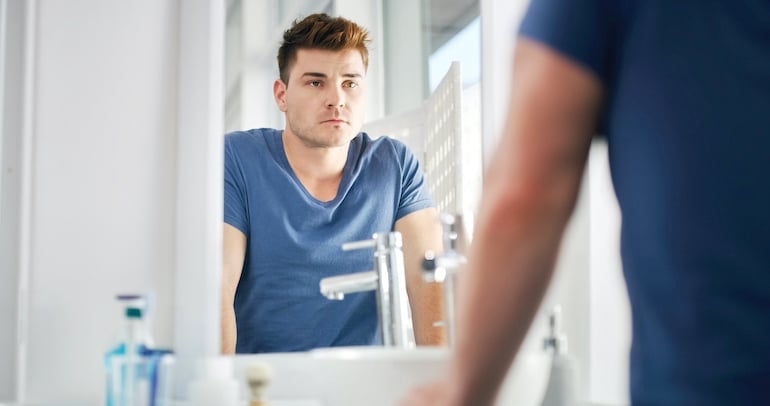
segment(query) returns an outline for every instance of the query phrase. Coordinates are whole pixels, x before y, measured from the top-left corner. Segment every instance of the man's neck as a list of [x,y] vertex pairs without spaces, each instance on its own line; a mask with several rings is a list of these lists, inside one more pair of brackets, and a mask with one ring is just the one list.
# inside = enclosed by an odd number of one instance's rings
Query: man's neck
[[342,173],[347,159],[349,145],[338,147],[309,147],[296,137],[291,136],[284,131],[283,138],[284,151],[290,166],[307,191],[317,199],[323,201],[333,200],[336,195],[338,187],[342,177]]

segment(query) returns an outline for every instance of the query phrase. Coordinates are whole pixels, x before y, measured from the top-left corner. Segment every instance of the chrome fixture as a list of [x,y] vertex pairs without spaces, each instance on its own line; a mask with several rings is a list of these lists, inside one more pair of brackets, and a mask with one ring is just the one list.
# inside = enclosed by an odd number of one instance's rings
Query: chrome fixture
[[375,233],[372,239],[343,244],[342,249],[346,251],[357,249],[374,248],[374,270],[324,278],[320,282],[320,292],[330,300],[344,300],[344,294],[376,290],[378,313],[383,346],[407,348],[414,345],[407,293],[402,247],[402,238],[399,232]]
[[422,267],[424,280],[428,282],[442,283],[444,292],[444,320],[437,324],[445,327],[448,342],[451,347],[454,343],[455,331],[455,294],[456,276],[467,262],[465,255],[459,251],[464,251],[467,243],[466,234],[463,227],[462,216],[458,215],[441,214],[440,219],[442,226],[444,252],[437,255],[431,251],[426,251]]

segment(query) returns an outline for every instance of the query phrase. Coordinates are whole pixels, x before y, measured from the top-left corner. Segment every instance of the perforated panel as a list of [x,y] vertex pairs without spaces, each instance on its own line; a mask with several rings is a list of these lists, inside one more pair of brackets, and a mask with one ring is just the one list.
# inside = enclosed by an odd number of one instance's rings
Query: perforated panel
[[375,138],[385,135],[399,140],[405,143],[420,161],[424,164],[423,160],[424,146],[423,136],[424,118],[425,120],[423,107],[417,109],[394,115],[388,116],[378,120],[370,122],[364,125],[362,131],[366,132],[370,137]]
[[475,211],[475,206],[480,189],[481,167],[480,157],[481,145],[478,132],[469,131],[463,132],[463,92],[460,66],[459,62],[453,62],[448,71],[436,89],[420,108],[403,113],[389,116],[366,124],[362,130],[374,138],[386,135],[404,142],[419,159],[425,173],[428,188],[439,212],[467,216]]
[[449,70],[430,97],[425,106],[426,111],[425,126],[425,172],[431,194],[437,207],[440,212],[453,214],[462,213],[464,209],[462,189],[462,166],[463,158],[461,153],[462,139],[462,84],[460,66],[459,62],[453,62]]

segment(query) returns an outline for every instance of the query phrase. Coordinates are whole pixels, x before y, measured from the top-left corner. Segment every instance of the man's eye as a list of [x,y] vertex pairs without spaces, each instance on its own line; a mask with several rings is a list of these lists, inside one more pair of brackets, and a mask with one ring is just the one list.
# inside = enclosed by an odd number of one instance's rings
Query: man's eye
[[354,88],[358,87],[358,83],[357,82],[349,81],[344,84],[344,86],[350,88]]
[[313,80],[315,81],[310,81],[309,84],[312,87],[319,87],[321,85],[321,81],[317,80]]

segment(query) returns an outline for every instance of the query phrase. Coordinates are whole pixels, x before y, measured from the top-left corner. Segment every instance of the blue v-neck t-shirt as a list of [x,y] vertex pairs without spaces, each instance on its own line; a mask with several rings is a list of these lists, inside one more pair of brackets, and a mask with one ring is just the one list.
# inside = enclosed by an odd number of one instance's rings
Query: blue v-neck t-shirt
[[263,128],[226,134],[225,142],[224,222],[240,230],[247,238],[246,258],[234,302],[237,330],[236,353],[252,353],[301,351],[321,347],[377,344],[379,340],[377,312],[374,292],[350,294],[341,301],[330,300],[320,294],[319,283],[322,278],[373,269],[373,252],[369,250],[341,251],[342,243],[368,239],[374,234],[392,231],[396,221],[409,214],[432,206],[418,161],[403,143],[388,137],[373,139],[362,132],[351,140],[337,196],[329,202],[318,201],[306,190],[291,169],[283,148],[281,131]]

